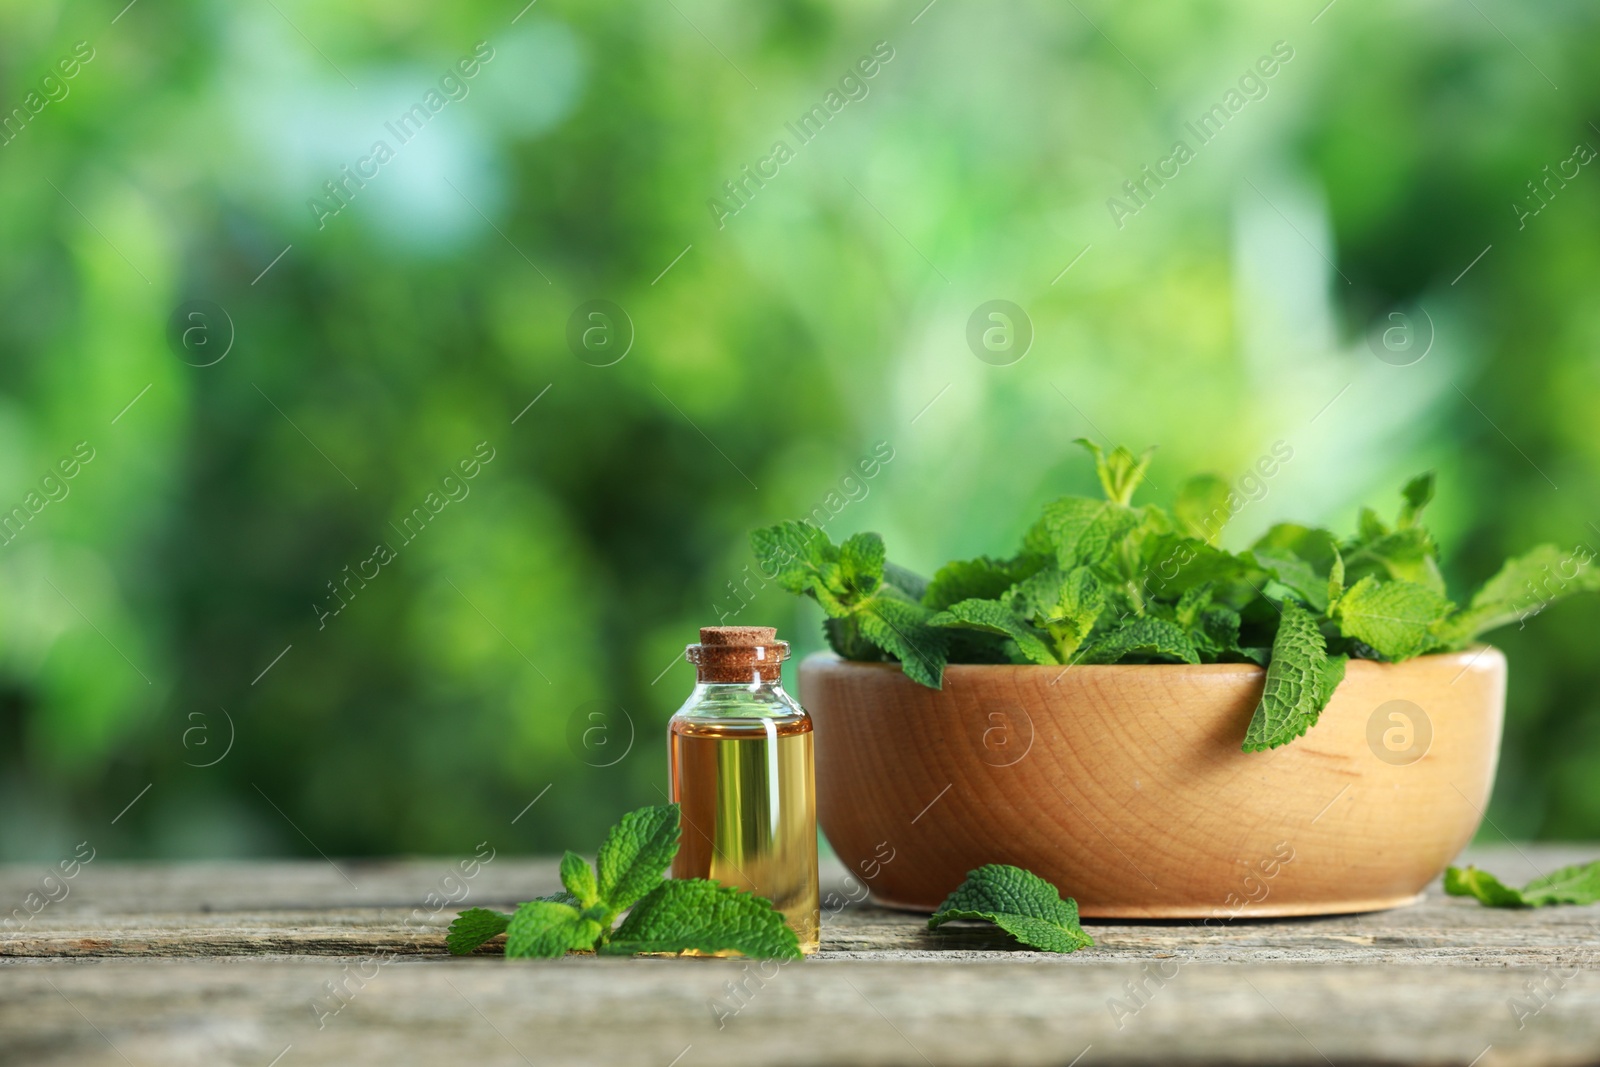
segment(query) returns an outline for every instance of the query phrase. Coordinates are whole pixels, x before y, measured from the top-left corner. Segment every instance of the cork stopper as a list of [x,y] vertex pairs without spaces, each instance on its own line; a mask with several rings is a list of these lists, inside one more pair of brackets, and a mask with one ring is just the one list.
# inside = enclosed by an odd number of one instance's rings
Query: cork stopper
[[776,628],[755,626],[721,626],[700,628],[700,643],[686,647],[686,658],[697,666],[698,681],[705,683],[750,683],[776,680],[779,676],[781,662],[789,656],[789,644],[776,639]]

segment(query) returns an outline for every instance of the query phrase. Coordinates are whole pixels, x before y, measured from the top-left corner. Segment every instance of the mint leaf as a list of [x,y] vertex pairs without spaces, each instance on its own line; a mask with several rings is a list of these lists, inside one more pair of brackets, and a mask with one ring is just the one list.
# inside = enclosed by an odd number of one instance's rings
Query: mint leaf
[[1328,657],[1319,670],[1317,680],[1318,684],[1316,706],[1318,713],[1327,706],[1338,686],[1344,677],[1349,659],[1347,655],[1342,654]]
[[1600,902],[1600,861],[1569,866],[1529,882],[1521,891],[1523,897],[1532,907],[1552,904],[1568,904],[1585,905]]
[[1494,876],[1475,867],[1459,868],[1452,866],[1446,869],[1443,881],[1444,891],[1451,896],[1473,896],[1486,905],[1496,907],[1524,907],[1528,906],[1519,891],[1503,884]]
[[766,899],[704,879],[675,879],[664,883],[636,904],[599,952],[605,954],[663,953],[693,950],[707,953],[733,951],[752,958],[770,959],[800,958],[797,935]]
[[[906,589],[882,579],[889,568],[880,536],[859,532],[837,547],[817,528],[791,520],[752,532],[751,545],[763,562],[764,572],[776,572],[776,581],[791,592],[813,596],[826,613],[825,633],[834,651],[849,659],[873,659],[878,650],[899,660],[908,678],[938,689],[947,652],[943,634],[925,623],[932,613],[917,600],[918,588]],[[892,568],[899,581],[915,587],[918,579],[904,568]]]
[[563,888],[548,894],[541,895],[533,898],[534,900],[555,902],[567,904],[576,907],[581,907],[577,898]]
[[1345,568],[1342,556],[1335,547],[1333,560],[1327,581],[1327,602],[1330,609],[1339,601],[1343,594],[1345,586]]
[[868,595],[876,591],[882,583],[885,564],[885,549],[881,536],[874,533],[857,533],[848,538],[840,548],[839,566],[844,584],[850,591],[863,595]]
[[1454,614],[1437,628],[1441,642],[1450,648],[1463,646],[1484,632],[1533,617],[1554,601],[1573,593],[1600,590],[1600,567],[1593,566],[1594,554],[1581,544],[1570,551],[1545,543],[1507,562],[1475,595],[1468,607]]
[[1435,474],[1430,471],[1417,476],[1407,483],[1402,492],[1404,503],[1400,512],[1397,525],[1401,530],[1414,526],[1418,523],[1421,512],[1432,499],[1435,491]]
[[1191,664],[1199,662],[1199,653],[1187,633],[1172,622],[1154,617],[1134,618],[1124,621],[1101,637],[1095,638],[1080,655],[1079,662],[1090,664],[1105,664],[1116,663],[1135,656],[1175,660]]
[[1193,631],[1199,622],[1202,611],[1211,605],[1213,597],[1213,587],[1209,582],[1186,590],[1181,596],[1173,609],[1173,621],[1186,631]]
[[582,857],[570,851],[565,852],[560,863],[560,876],[564,887],[581,909],[590,907],[599,901],[599,892],[594,871]]
[[1038,664],[1059,664],[1058,660],[1040,633],[1015,615],[1010,607],[996,600],[969,599],[959,602],[929,619],[929,625],[939,627],[964,627],[1002,635],[1011,638],[1029,661]]
[[1314,618],[1296,602],[1287,599],[1281,606],[1282,614],[1267,671],[1262,697],[1252,718],[1242,747],[1245,752],[1261,751],[1281,746],[1301,736],[1315,723],[1343,674],[1344,660],[1329,661],[1324,639]]
[[1223,528],[1233,511],[1228,506],[1232,490],[1226,481],[1214,475],[1204,474],[1189,478],[1180,486],[1173,510],[1179,530],[1186,535],[1216,546]]
[[557,958],[572,950],[585,951],[593,949],[602,936],[603,926],[595,920],[586,917],[571,905],[550,901],[538,900],[522,904],[511,918],[507,930],[506,954],[507,958]]
[[1290,554],[1309,564],[1316,573],[1327,575],[1337,551],[1337,542],[1334,536],[1325,530],[1292,523],[1280,523],[1273,526],[1251,546],[1253,552],[1263,549],[1272,550],[1274,555]]
[[1070,898],[1063,899],[1055,886],[1029,871],[1010,865],[988,864],[968,873],[966,881],[948,896],[928,921],[931,930],[953,920],[979,920],[994,923],[1025,945],[1050,952],[1069,953],[1094,944],[1093,939],[1080,927],[1076,902]]
[[765,573],[773,573],[775,581],[790,592],[812,596],[830,617],[841,618],[849,615],[881,586],[885,564],[881,539],[876,534],[860,533],[850,538],[844,547],[835,546],[821,530],[807,523],[788,521],[751,532],[751,543]]
[[[613,917],[662,884],[662,877],[677,852],[681,832],[679,804],[669,804],[646,807],[627,813],[608,833],[599,850],[597,858],[598,879],[596,887],[599,897]],[[567,874],[563,863],[563,881]]]
[[1202,662],[1237,661],[1249,657],[1239,645],[1241,618],[1237,612],[1225,607],[1208,606],[1201,609],[1194,624],[1186,626],[1192,642],[1199,654]]
[[750,538],[752,548],[765,574],[769,569],[774,572],[774,580],[791,593],[806,593],[815,580],[819,567],[827,561],[827,549],[832,546],[826,535],[812,524],[795,521],[786,521],[772,526],[752,531]]
[[1311,564],[1289,551],[1268,546],[1253,548],[1251,555],[1273,578],[1293,595],[1304,601],[1314,610],[1322,612],[1328,608],[1328,577],[1317,573]]
[[1108,455],[1097,444],[1086,438],[1078,438],[1075,442],[1090,451],[1094,458],[1098,477],[1109,501],[1122,506],[1129,505],[1134,492],[1143,479],[1148,468],[1154,449],[1147,449],[1141,456],[1135,457],[1126,447],[1118,446]]
[[467,955],[496,936],[506,931],[512,915],[483,908],[474,907],[462,911],[451,923],[447,931],[446,944],[449,952],[454,955]]
[[1318,612],[1325,611],[1329,604],[1329,581],[1334,563],[1339,556],[1336,539],[1328,531],[1285,523],[1274,526],[1252,546],[1250,554],[1284,588]]
[[844,659],[865,662],[881,661],[888,658],[882,650],[862,633],[858,618],[853,616],[829,617],[822,620],[824,635],[830,648]]
[[1454,607],[1442,595],[1424,586],[1402,581],[1381,582],[1370,575],[1357,581],[1339,600],[1333,611],[1343,633],[1365,643],[1386,659],[1399,660],[1421,654],[1439,643],[1433,629],[1445,621]]
[[1486,905],[1496,907],[1533,907],[1560,904],[1586,905],[1600,902],[1600,861],[1569,866],[1531,881],[1519,890],[1505,885],[1496,877],[1475,867],[1447,868],[1444,878],[1444,889],[1450,895],[1474,897]]
[[1347,577],[1353,581],[1361,577],[1374,576],[1419,584],[1443,595],[1445,587],[1437,562],[1437,549],[1427,531],[1419,526],[1393,532],[1373,541],[1348,545],[1346,557]]
[[907,599],[921,602],[929,585],[929,580],[906,568],[886,560],[883,567],[883,581],[893,586],[905,594]]
[[1389,531],[1387,526],[1372,508],[1363,506],[1360,510],[1358,521],[1358,532],[1359,540],[1367,542],[1376,541],[1387,535]]
[[963,600],[996,600],[1015,584],[1039,570],[1046,560],[1039,557],[1020,557],[1016,560],[1004,561],[981,557],[977,559],[950,562],[939,569],[920,599],[924,606],[935,612],[942,611]]
[[1177,534],[1166,534],[1146,538],[1140,547],[1141,584],[1150,595],[1163,599],[1179,597],[1190,589],[1205,585],[1213,585],[1215,598],[1220,602],[1257,596],[1257,589],[1268,575],[1248,554],[1236,555],[1215,547],[1201,539]]
[[855,616],[862,635],[899,660],[906,677],[936,690],[942,686],[942,672],[946,659],[946,642],[941,630],[928,624],[933,614],[921,605],[880,595],[863,603]]
[[1058,566],[1064,571],[1083,565],[1094,565],[1104,560],[1114,546],[1131,532],[1140,520],[1139,512],[1114,502],[1075,497],[1063,497],[1046,505],[1030,541],[1046,545],[1055,556]]
[[1009,599],[1014,610],[1027,617],[1048,636],[1056,662],[1069,662],[1090,636],[1107,607],[1107,593],[1092,567],[1077,567],[1065,573],[1050,566],[1018,584],[1011,593]]

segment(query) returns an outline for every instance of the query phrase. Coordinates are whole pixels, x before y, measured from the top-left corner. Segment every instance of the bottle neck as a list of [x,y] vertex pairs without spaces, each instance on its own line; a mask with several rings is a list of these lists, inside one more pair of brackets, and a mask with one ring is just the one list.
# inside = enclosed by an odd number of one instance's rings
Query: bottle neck
[[729,681],[721,680],[709,681],[702,678],[697,680],[691,698],[703,695],[714,695],[720,693],[742,692],[757,693],[775,693],[783,691],[780,678],[775,675],[770,678],[758,678],[742,681]]
[[743,647],[723,648],[692,645],[687,654],[697,669],[697,683],[703,685],[731,685],[747,687],[778,684],[781,664],[787,650],[785,646],[779,647]]
[[783,721],[805,718],[805,712],[783,688],[780,680],[776,677],[738,682],[697,682],[676,714],[678,719],[769,719]]

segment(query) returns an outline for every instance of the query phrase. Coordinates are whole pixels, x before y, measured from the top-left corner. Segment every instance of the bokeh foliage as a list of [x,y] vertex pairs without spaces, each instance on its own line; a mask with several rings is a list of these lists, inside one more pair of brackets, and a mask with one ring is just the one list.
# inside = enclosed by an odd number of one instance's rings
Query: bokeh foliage
[[[0,151],[0,507],[19,505],[81,440],[95,456],[0,552],[0,857],[56,857],[85,836],[115,856],[370,853],[578,847],[665,787],[664,724],[693,677],[675,655],[717,617],[779,623],[802,652],[819,645],[814,611],[748,578],[745,530],[846,500],[828,531],[881,530],[895,560],[918,569],[1011,544],[1040,501],[1092,485],[1075,436],[1161,447],[1151,476],[1158,498],[1196,468],[1235,478],[1280,439],[1295,454],[1224,539],[1237,545],[1282,517],[1349,526],[1364,501],[1390,512],[1406,475],[1434,466],[1442,489],[1433,517],[1457,589],[1535,541],[1600,545],[1598,170],[1529,192],[1581,144],[1600,147],[1597,11],[1581,4],[1213,5],[823,3],[501,4],[67,4],[58,0],[0,10],[0,107],[9,115],[82,40],[95,55]],[[1499,636],[1512,661],[1507,735],[1492,823],[1513,837],[1600,835],[1600,604],[1574,601]],[[323,227],[306,203],[481,40],[495,57]],[[1106,204],[1282,40],[1294,56],[1119,229]],[[313,606],[483,441],[496,458],[335,617]],[[625,360],[597,368],[568,350],[568,316],[597,297],[623,306],[637,334]],[[1033,348],[1009,367],[979,362],[965,340],[974,307],[1011,299],[1032,318]],[[237,337],[225,360],[195,368],[168,343],[169,317],[192,298],[225,307]],[[883,40],[894,54],[808,144],[787,131]],[[795,155],[720,228],[706,203],[781,138]],[[1425,359],[1403,366],[1378,359],[1367,339],[1394,312],[1433,339]],[[870,481],[844,482],[881,441],[894,455]],[[607,750],[573,742],[602,720]]]

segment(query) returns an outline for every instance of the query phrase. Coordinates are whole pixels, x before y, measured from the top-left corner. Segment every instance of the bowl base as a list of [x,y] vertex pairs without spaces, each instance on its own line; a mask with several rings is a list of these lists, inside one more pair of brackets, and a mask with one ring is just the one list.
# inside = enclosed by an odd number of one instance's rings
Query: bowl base
[[[1356,899],[1252,904],[1237,910],[1199,904],[1141,905],[1079,905],[1081,918],[1093,920],[1190,920],[1221,919],[1225,921],[1325,916],[1383,911],[1415,905],[1426,895],[1420,892],[1415,894]],[[868,896],[871,902],[884,908],[927,915],[937,910],[937,906],[896,901],[874,892]]]

